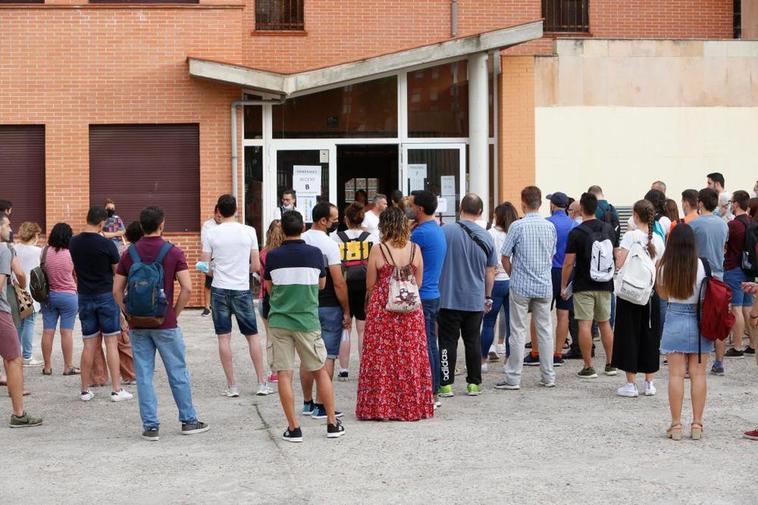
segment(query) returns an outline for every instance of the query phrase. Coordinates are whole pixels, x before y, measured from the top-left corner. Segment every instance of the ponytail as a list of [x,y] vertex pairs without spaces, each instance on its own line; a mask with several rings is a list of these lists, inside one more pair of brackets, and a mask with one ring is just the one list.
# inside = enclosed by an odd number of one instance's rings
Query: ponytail
[[647,249],[648,253],[651,258],[655,258],[656,253],[656,249],[653,243],[653,230],[655,223],[655,216],[651,211],[648,215],[648,238]]
[[656,249],[653,243],[653,236],[656,219],[656,213],[653,204],[647,200],[641,200],[636,202],[633,208],[633,212],[639,217],[640,221],[647,223],[648,227],[648,235],[647,250],[650,257],[654,258],[656,254]]

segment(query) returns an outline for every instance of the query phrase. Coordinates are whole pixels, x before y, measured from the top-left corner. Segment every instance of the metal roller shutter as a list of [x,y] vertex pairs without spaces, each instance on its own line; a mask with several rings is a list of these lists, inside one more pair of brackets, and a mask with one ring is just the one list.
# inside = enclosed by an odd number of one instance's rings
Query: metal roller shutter
[[103,205],[105,199],[110,198],[116,202],[117,212],[126,224],[139,218],[139,211],[151,205],[160,206],[166,213],[166,232],[195,232],[200,230],[200,177],[199,154],[199,128],[197,124],[168,124],[164,125],[90,125],[90,200],[92,205]]
[[41,125],[29,125],[7,126],[0,126],[0,199],[10,200],[13,204],[13,212],[11,217],[13,230],[17,230],[23,222],[28,221],[37,222],[44,230],[45,226],[45,127]]

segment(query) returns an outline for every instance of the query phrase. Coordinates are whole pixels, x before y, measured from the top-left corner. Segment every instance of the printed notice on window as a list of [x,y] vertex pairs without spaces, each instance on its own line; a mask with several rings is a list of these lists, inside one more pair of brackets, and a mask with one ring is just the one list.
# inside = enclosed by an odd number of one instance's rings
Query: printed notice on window
[[318,196],[322,194],[321,181],[321,175],[322,167],[318,165],[311,166],[299,165],[293,166],[293,189],[295,190],[297,200],[300,201],[301,197],[309,195]]
[[456,176],[441,176],[441,194],[444,196],[450,196],[454,197],[456,194],[455,186],[455,182]]

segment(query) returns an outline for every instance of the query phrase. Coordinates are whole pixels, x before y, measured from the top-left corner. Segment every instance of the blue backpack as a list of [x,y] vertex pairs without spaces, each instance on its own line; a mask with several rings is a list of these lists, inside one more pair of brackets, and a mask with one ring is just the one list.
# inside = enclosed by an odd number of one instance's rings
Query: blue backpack
[[130,326],[138,328],[157,328],[163,324],[168,307],[168,302],[164,290],[164,271],[162,263],[166,255],[173,246],[169,243],[165,242],[154,262],[150,263],[143,263],[140,257],[135,245],[131,245],[128,250],[133,263],[129,270],[127,284],[127,294],[125,300],[127,316]]

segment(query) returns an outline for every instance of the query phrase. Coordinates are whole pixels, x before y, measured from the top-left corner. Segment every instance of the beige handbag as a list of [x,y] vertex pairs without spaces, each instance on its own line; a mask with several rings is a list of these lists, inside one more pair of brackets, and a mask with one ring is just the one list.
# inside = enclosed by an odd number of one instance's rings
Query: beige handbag
[[14,284],[15,295],[17,303],[18,316],[22,320],[30,316],[34,313],[34,303],[30,294],[25,290]]
[[419,293],[412,267],[416,248],[413,244],[409,265],[399,268],[396,264],[388,247],[387,250],[390,260],[387,259],[384,250],[386,246],[380,243],[380,249],[384,258],[385,262],[392,264],[394,269],[389,281],[388,299],[385,307],[388,312],[408,313],[420,308],[421,304]]

